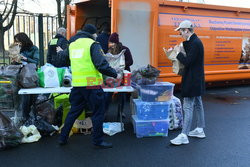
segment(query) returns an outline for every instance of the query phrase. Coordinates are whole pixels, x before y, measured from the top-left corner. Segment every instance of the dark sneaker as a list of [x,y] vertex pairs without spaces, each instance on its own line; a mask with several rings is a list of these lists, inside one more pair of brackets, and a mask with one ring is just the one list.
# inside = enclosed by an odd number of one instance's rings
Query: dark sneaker
[[99,144],[95,144],[94,143],[95,147],[102,149],[106,149],[111,148],[113,147],[112,143],[107,142],[103,141]]
[[59,138],[58,143],[61,147],[62,146],[67,144],[69,142],[61,140]]

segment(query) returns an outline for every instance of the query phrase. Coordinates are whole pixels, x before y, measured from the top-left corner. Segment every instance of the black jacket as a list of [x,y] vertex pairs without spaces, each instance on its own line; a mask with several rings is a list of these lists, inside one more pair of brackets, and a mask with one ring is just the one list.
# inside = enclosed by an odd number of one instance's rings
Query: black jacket
[[122,51],[123,49],[127,49],[126,50],[124,54],[125,58],[125,70],[130,71],[130,66],[133,65],[133,60],[132,55],[129,48],[123,45],[122,47]]
[[177,58],[184,66],[184,73],[182,77],[181,88],[181,93],[183,97],[191,97],[200,96],[204,93],[205,89],[204,70],[204,49],[203,45],[201,41],[197,36],[198,35],[194,34],[190,37],[190,40],[188,41],[183,42],[183,45],[186,53],[186,57],[181,53],[177,54]]
[[56,45],[51,45],[49,42],[48,46],[47,61],[47,62],[55,66],[56,67],[64,67],[69,66],[68,61],[66,57],[61,57],[61,56],[57,54],[56,49],[56,47],[60,46],[64,51],[68,46],[69,42],[68,41],[65,37],[60,34],[57,34],[54,38],[54,39],[57,38],[58,40]]
[[97,41],[99,42],[105,54],[108,52],[108,44],[109,36],[111,36],[107,33],[103,32],[100,34],[99,34],[96,40]]
[[[98,42],[96,42],[92,44],[90,50],[91,48],[91,59],[94,65],[98,71],[104,75],[105,75],[116,78],[117,77],[117,73],[116,73],[115,69],[112,68],[106,60],[104,56],[103,50]],[[80,31],[82,32],[78,32],[75,36],[71,37],[72,38],[68,41],[71,43],[75,41],[80,38],[89,38],[93,39],[91,34],[87,33],[88,32]],[[68,48],[64,51],[59,52],[59,54],[61,54],[69,56],[69,52]]]

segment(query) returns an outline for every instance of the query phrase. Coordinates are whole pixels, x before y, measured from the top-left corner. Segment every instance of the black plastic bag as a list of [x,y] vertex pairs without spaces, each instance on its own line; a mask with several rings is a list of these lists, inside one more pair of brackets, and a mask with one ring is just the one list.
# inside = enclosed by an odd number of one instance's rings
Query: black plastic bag
[[21,70],[19,77],[19,83],[22,87],[27,88],[32,88],[37,87],[38,83],[38,75],[36,71],[36,64],[32,63],[28,64],[26,64]]
[[0,76],[6,76],[10,77],[17,78],[20,71],[22,67],[22,65],[8,65],[6,66],[0,66]]
[[148,64],[146,67],[143,67],[139,69],[139,73],[145,78],[157,78],[159,76],[160,72],[159,70],[152,66]]
[[53,124],[55,115],[56,113],[54,109],[54,106],[53,105],[48,99],[45,95],[39,95],[36,100],[36,104],[39,104],[36,107],[36,111],[39,116],[40,116],[49,123],[52,124]]
[[42,136],[49,136],[55,131],[56,131],[54,127],[47,122],[40,116],[32,116],[34,117],[29,117],[29,118],[24,124],[24,126],[28,126],[32,125],[36,126],[36,127]]
[[3,150],[9,148],[18,146],[20,144],[23,137],[23,135],[20,130],[16,128],[8,117],[6,116],[0,111],[0,150]]
[[156,82],[158,75],[159,77],[160,72],[159,70],[152,66],[150,65],[145,66],[147,67],[142,67],[138,69],[133,71],[131,77],[132,82],[133,82],[139,85],[143,85],[154,84]]
[[63,105],[62,104],[56,109],[55,114],[54,120],[53,123],[54,121],[53,125],[55,125],[59,127],[61,127],[62,123],[63,113]]

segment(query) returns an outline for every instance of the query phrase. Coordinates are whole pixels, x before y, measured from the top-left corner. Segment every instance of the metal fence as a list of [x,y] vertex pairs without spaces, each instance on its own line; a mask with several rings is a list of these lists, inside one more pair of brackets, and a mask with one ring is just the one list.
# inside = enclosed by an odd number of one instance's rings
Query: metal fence
[[[4,37],[4,42],[5,50],[8,50],[8,46],[14,42],[14,35],[20,32],[25,32],[30,38],[37,47],[39,47],[39,27],[38,20],[39,15],[37,14],[18,13],[15,18],[15,20],[13,25],[9,30],[5,32]],[[58,27],[58,17],[54,16],[49,16],[47,15],[42,17],[43,19],[43,31],[42,35],[44,40],[43,39],[43,44],[45,52],[44,52],[45,54],[48,46],[48,43],[56,33],[56,31]],[[8,55],[4,57],[1,58],[6,60],[3,61],[7,63],[9,62],[9,60]],[[5,23],[5,25],[9,23],[10,22],[10,18],[9,17]]]

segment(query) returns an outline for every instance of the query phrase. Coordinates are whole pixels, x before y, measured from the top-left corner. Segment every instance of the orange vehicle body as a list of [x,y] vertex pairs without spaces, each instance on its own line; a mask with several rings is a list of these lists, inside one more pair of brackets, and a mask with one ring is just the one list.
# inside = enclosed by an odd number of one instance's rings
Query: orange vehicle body
[[206,82],[211,82],[243,80],[250,80],[250,74],[250,66],[249,62],[245,62],[246,69],[239,69],[240,61],[242,55],[248,56],[248,49],[250,61],[250,9],[219,6],[203,4],[189,3],[161,0],[80,0],[73,5],[68,6],[67,19],[68,38],[75,34],[84,24],[89,23],[95,24],[99,30],[103,24],[108,22],[111,26],[111,32],[118,32],[121,42],[126,46],[130,48],[134,61],[133,69],[150,64],[161,70],[160,79],[178,84],[181,82],[181,77],[172,72],[172,62],[168,59],[163,51],[163,47],[170,48],[183,41],[178,32],[174,31],[181,21],[188,19],[194,23],[195,27],[195,33],[199,36],[203,43],[205,52],[205,76]]

